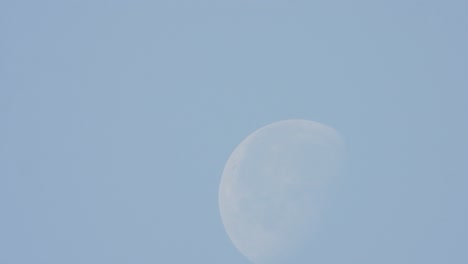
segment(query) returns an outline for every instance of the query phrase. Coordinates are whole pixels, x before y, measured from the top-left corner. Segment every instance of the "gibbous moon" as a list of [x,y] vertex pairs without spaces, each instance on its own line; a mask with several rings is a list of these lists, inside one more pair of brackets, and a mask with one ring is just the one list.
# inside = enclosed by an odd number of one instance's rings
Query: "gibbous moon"
[[242,141],[235,149],[226,163],[219,188],[219,209],[226,232],[237,249],[254,264],[287,263],[300,250],[306,249],[306,242],[317,228],[317,223],[320,217],[320,208],[323,203],[323,196],[326,192],[326,184],[339,173],[343,146],[341,136],[332,128],[316,122],[304,120],[286,120],[273,123],[257,130]]

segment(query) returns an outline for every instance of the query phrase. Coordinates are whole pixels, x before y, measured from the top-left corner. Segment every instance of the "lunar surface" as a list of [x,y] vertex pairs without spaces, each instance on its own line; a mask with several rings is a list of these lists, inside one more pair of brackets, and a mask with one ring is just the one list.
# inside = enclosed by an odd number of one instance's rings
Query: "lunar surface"
[[229,237],[237,249],[254,264],[287,263],[301,250],[307,249],[307,242],[317,228],[317,224],[320,217],[320,210],[327,188],[327,184],[339,173],[343,150],[342,138],[333,128],[316,122],[304,120],[286,120],[273,123],[257,130],[242,141],[235,149],[226,163],[219,188],[219,207],[222,221]]

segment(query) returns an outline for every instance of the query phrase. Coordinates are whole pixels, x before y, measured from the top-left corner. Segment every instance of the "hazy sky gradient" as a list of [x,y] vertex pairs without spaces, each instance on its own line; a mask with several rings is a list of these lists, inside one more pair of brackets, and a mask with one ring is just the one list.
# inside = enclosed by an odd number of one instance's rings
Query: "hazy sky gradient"
[[0,263],[12,264],[193,263],[234,264],[249,263],[236,250],[223,230],[218,211],[217,192],[223,167],[233,149],[245,137],[259,127],[280,119],[297,118],[314,120],[335,127],[343,136],[348,148],[347,172],[331,189],[330,205],[323,213],[325,221],[309,250],[317,252],[313,263],[410,264],[468,263],[468,80],[468,2],[460,0],[328,1],[204,0],[138,1],[21,1],[5,0],[0,2]]

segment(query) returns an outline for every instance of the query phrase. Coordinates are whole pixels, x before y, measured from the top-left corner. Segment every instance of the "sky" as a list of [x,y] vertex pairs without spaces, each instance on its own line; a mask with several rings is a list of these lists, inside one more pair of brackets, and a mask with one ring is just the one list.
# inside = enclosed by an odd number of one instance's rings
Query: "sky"
[[347,151],[345,173],[330,186],[328,206],[321,212],[323,223],[309,246],[313,259],[297,259],[298,263],[353,263],[410,264],[468,263],[468,75],[468,2],[460,0],[435,1],[399,0],[388,1],[212,0],[59,1],[3,0],[0,4],[0,264],[200,263],[249,264],[248,260],[236,250],[224,230],[218,210],[218,188],[223,168],[230,154],[243,139],[258,128],[275,121],[293,118],[313,120],[334,127],[343,136]]

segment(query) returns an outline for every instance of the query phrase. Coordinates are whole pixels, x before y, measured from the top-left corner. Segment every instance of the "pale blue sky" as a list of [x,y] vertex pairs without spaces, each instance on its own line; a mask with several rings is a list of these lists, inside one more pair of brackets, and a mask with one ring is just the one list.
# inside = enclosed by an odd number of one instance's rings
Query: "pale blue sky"
[[415,264],[468,263],[468,63],[468,1],[433,1],[397,0],[389,1],[269,1],[263,0],[137,1],[24,1],[2,0],[0,4],[0,264],[202,263],[247,264],[247,260],[237,252],[225,233],[219,215],[217,201],[218,185],[225,162],[236,145],[255,129],[274,121],[291,118],[310,119],[333,126],[344,136],[348,151],[348,168],[331,190],[330,206],[323,212],[324,223],[311,245],[314,259],[298,259],[298,263]]

